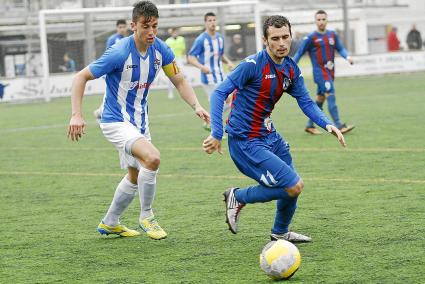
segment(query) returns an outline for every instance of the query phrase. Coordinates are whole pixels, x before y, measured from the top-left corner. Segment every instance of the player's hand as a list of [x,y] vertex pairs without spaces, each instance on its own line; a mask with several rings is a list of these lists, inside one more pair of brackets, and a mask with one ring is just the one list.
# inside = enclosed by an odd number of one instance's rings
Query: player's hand
[[326,125],[326,127],[327,131],[337,137],[338,140],[343,147],[346,147],[346,143],[343,135],[340,130],[336,127],[332,125]]
[[208,124],[210,124],[210,116],[208,112],[200,105],[199,105],[195,108],[195,112],[198,117],[199,117]]
[[221,141],[218,140],[211,135],[210,135],[204,140],[203,145],[203,149],[206,153],[211,154],[216,151],[220,154],[222,154],[221,145]]
[[353,57],[348,56],[350,57],[347,57],[347,61],[352,65],[354,64],[354,62],[352,58]]
[[70,122],[68,128],[68,138],[69,138],[73,141],[77,141],[81,138],[84,133],[85,135],[85,126],[86,124],[81,115],[73,115],[70,120]]
[[211,72],[210,68],[206,66],[203,65],[200,70],[201,70],[202,73],[206,74],[210,74]]

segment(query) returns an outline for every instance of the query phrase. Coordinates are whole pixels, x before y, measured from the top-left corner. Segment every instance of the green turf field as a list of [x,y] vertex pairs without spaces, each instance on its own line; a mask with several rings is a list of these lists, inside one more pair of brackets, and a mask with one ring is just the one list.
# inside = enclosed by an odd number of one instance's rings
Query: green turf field
[[[78,144],[67,140],[66,134],[70,111],[70,99],[59,99],[47,104],[43,103],[19,105],[0,104],[0,212],[1,219],[0,264],[0,283],[271,283],[259,267],[259,253],[268,240],[274,214],[274,203],[248,205],[241,213],[240,234],[231,235],[224,222],[224,208],[221,194],[228,187],[254,184],[238,172],[228,154],[207,156],[201,149],[201,143],[207,134],[201,127],[201,123],[181,100],[167,100],[165,92],[153,92],[150,96],[150,117],[153,142],[161,151],[161,166],[155,203],[156,215],[170,237],[161,241],[154,241],[145,236],[130,238],[101,237],[96,231],[96,226],[106,211],[116,186],[123,176],[115,150],[103,137],[91,114],[101,101],[101,96],[86,97],[84,105],[87,126],[86,134]],[[298,171],[305,181],[305,186],[293,224],[293,230],[309,234],[315,241],[298,246],[302,256],[302,265],[290,283],[423,283],[425,270],[425,73],[336,80],[337,100],[343,121],[356,124],[356,130],[346,135],[348,149],[343,149],[332,135],[310,136],[303,132],[306,119],[290,96],[283,96],[273,115],[276,128],[291,144],[293,157]],[[139,207],[137,198],[121,220],[130,227],[136,227]],[[199,90],[199,97],[205,103],[205,96]]]

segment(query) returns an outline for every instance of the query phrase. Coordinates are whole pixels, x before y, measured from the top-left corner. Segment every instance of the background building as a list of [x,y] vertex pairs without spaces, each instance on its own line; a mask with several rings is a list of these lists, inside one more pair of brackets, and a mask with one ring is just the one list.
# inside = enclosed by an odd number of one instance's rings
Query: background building
[[[115,32],[115,23],[117,19],[126,18],[130,19],[130,12],[120,9],[131,6],[134,1],[101,0],[72,0],[64,1],[42,0],[3,0],[3,8],[0,12],[0,78],[6,79],[21,78],[40,78],[43,74],[40,42],[39,11],[43,9],[55,9],[62,11],[73,9],[104,7],[117,7],[117,12],[101,13],[53,14],[46,18],[47,45],[49,74],[58,74],[63,72],[64,56],[65,52],[74,62],[78,71],[104,52],[107,37]],[[322,0],[318,1],[308,0],[297,1],[281,0],[259,1],[261,17],[273,14],[282,14],[289,18],[293,26],[293,33],[299,38],[315,29],[314,14],[318,9],[325,9],[329,16],[329,28],[337,30],[350,52],[355,55],[383,54],[387,52],[387,34],[392,27],[397,27],[402,50],[407,50],[405,39],[413,23],[420,33],[425,33],[425,2],[417,0]],[[226,48],[230,47],[233,34],[240,34],[246,55],[256,52],[255,17],[253,6],[238,6],[222,8],[212,7],[208,9],[218,14],[219,30],[226,38]],[[186,45],[190,47],[196,36],[204,29],[203,16],[206,8],[189,7],[184,9],[164,9],[160,10],[161,23],[158,36],[163,39],[168,38],[167,30],[171,27],[179,26],[181,33],[186,39]],[[159,5],[176,4],[211,3],[207,1],[162,1],[153,1]]]

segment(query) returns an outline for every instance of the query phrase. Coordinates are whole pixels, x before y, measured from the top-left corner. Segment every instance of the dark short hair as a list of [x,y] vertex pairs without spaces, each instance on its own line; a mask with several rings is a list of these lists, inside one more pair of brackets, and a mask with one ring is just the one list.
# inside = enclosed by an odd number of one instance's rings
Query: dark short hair
[[117,19],[116,26],[118,27],[120,25],[127,25],[127,23],[125,19],[119,19],[118,21]]
[[278,28],[280,28],[284,26],[288,27],[290,34],[292,37],[291,26],[291,25],[289,21],[286,17],[278,15],[274,15],[269,17],[264,21],[263,28],[263,35],[266,39],[268,35],[268,28],[272,26]]
[[327,16],[327,13],[325,11],[321,9],[322,10],[318,10],[315,14],[315,16],[319,14],[323,14]]
[[151,18],[159,18],[159,15],[158,10],[155,4],[149,1],[142,1],[135,3],[134,6],[132,13],[132,21],[135,22],[141,17],[143,16],[147,22],[151,20]]
[[204,22],[206,22],[208,17],[213,16],[211,17],[216,17],[216,15],[212,12],[207,12],[204,16]]

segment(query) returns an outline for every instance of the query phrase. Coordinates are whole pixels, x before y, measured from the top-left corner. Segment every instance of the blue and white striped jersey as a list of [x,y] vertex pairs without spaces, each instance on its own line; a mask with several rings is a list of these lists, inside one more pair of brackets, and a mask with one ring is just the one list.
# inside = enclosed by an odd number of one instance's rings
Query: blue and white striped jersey
[[124,36],[118,33],[116,33],[112,35],[107,39],[106,44],[106,49],[110,47],[114,44],[121,40],[121,39],[125,37]]
[[172,63],[174,59],[174,55],[170,48],[161,40],[156,38],[154,42],[148,49],[143,57],[135,46],[134,36],[130,36],[121,40],[111,47],[98,59],[89,65],[89,69],[95,78],[99,78],[106,73],[106,90],[101,118],[101,123],[122,122],[126,121],[129,122],[139,129],[142,134],[145,134],[149,128],[147,95],[148,96],[150,86],[156,77],[161,67]]
[[189,50],[189,55],[195,56],[201,64],[209,67],[212,73],[208,74],[201,73],[201,80],[203,84],[215,84],[220,83],[224,80],[224,76],[222,64],[222,57],[224,53],[224,39],[220,33],[216,32],[215,38],[212,38],[207,32],[203,32],[196,38],[190,51]]

